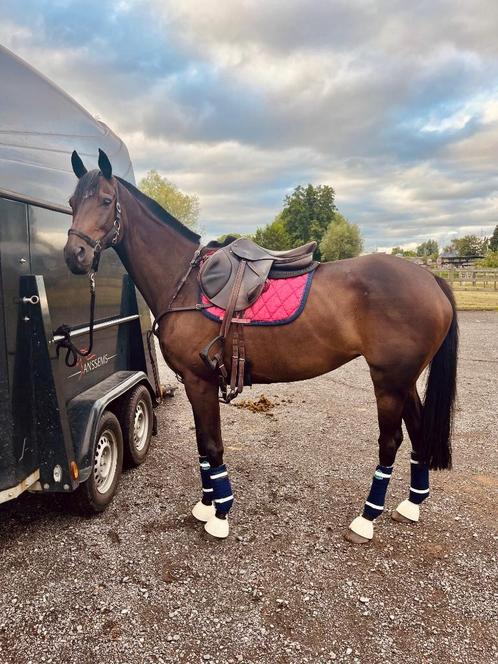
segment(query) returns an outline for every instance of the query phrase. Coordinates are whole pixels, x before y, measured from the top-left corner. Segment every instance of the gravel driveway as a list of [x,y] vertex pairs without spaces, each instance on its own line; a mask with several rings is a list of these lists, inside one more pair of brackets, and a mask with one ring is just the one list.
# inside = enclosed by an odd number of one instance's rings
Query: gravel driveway
[[[193,423],[182,388],[158,410],[160,430],[146,465],[124,474],[117,499],[103,516],[86,519],[64,512],[62,498],[27,495],[0,508],[0,663],[148,664],[165,662],[364,663],[497,662],[497,550],[498,312],[460,314],[462,336],[454,472],[433,474],[431,499],[423,505],[421,523],[411,527],[393,522],[387,514],[377,523],[375,540],[365,547],[354,547],[342,539],[342,533],[362,506],[376,462],[377,432],[374,397],[365,363],[359,359],[331,374],[311,381],[246,390],[244,399],[256,399],[263,393],[275,406],[266,413],[241,408],[222,406],[226,453],[236,497],[229,540],[222,542],[209,541],[188,513],[200,495]],[[409,444],[402,445],[388,496],[388,509],[408,495]]]

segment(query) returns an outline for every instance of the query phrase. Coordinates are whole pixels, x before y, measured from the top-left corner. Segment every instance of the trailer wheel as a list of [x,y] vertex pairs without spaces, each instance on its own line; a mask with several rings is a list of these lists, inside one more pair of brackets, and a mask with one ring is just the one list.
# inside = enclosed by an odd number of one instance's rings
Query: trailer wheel
[[123,433],[124,451],[125,461],[128,466],[140,466],[145,460],[149,451],[153,429],[154,416],[151,396],[148,389],[143,385],[137,385],[130,393],[124,402],[121,412],[120,420]]
[[123,460],[123,438],[120,423],[114,414],[109,411],[104,411],[100,421],[96,437],[94,442],[92,472],[89,478],[81,485],[76,493],[79,506],[86,513],[100,513],[110,504],[114,496],[121,476]]

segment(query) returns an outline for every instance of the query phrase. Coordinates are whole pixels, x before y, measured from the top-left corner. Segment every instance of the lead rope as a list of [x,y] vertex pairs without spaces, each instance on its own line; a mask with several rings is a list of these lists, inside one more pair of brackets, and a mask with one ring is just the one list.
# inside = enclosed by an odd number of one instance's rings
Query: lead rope
[[[94,340],[94,330],[95,312],[96,292],[95,271],[89,272],[90,298],[90,310],[89,333],[89,344],[86,350],[78,349],[71,340],[71,328],[66,325],[60,325],[54,333],[54,336],[60,335],[65,337],[57,343],[56,353],[58,359],[62,347],[67,349],[65,360],[66,367],[72,368],[76,365],[79,357],[86,357],[90,355],[92,351]],[[94,266],[96,261],[98,268],[98,261],[94,260]],[[99,252],[96,256],[101,256]]]

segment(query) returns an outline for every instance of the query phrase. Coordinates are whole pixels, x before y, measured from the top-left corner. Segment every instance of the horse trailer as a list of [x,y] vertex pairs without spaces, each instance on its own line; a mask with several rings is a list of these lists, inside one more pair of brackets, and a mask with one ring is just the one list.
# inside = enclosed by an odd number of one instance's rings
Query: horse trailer
[[[10,52],[0,47],[0,335],[0,504],[15,498],[24,491],[71,493],[75,490],[82,506],[97,513],[106,507],[114,494],[124,460],[136,466],[145,459],[157,423],[153,409],[160,399],[153,343],[148,343],[147,332],[151,324],[148,308],[114,252],[105,252],[99,268],[94,327],[90,331],[88,278],[71,275],[62,255],[72,217],[68,199],[76,183],[69,158],[74,148],[84,154],[88,162],[95,161],[100,146],[113,156],[116,173],[133,182],[134,176],[128,152],[122,141],[56,86]],[[89,353],[90,333],[94,332],[93,347]],[[82,355],[69,352],[72,343]]]

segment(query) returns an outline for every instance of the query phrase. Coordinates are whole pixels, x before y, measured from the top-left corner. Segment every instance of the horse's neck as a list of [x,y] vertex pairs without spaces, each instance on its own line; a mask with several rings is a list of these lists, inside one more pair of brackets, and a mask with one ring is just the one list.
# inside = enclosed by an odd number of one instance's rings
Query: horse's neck
[[198,245],[185,237],[156,217],[130,193],[121,186],[120,193],[122,204],[124,221],[123,228],[123,238],[118,247],[118,253],[125,267],[155,316],[166,309],[179,282],[186,272],[193,255]]

